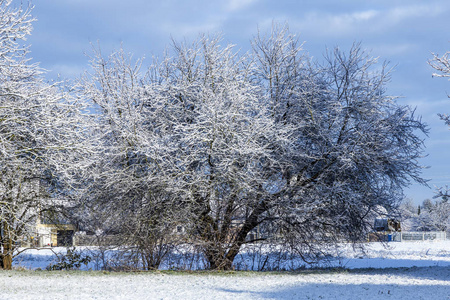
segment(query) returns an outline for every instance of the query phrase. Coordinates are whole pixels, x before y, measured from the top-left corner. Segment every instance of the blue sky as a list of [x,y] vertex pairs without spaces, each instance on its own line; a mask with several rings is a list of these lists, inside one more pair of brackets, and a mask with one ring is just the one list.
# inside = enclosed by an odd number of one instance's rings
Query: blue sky
[[[355,42],[361,42],[363,47],[382,60],[388,61],[395,70],[388,88],[389,94],[403,97],[398,102],[416,107],[416,112],[429,125],[431,132],[426,141],[427,157],[421,160],[422,165],[429,167],[422,173],[432,187],[450,184],[450,130],[438,117],[437,113],[450,112],[450,100],[446,97],[450,90],[450,82],[441,78],[432,78],[432,70],[427,64],[432,52],[441,54],[450,49],[450,0],[407,1],[387,0],[330,0],[326,1],[318,0],[208,0],[119,0],[35,0],[33,14],[38,20],[34,25],[34,31],[28,41],[31,45],[31,57],[49,72],[48,77],[76,78],[88,67],[88,59],[85,54],[90,52],[90,43],[99,44],[105,54],[120,47],[122,43],[125,50],[134,54],[136,58],[160,55],[170,42],[170,38],[192,40],[202,33],[222,33],[226,42],[236,44],[243,52],[250,48],[250,40],[259,27],[262,32],[269,30],[273,21],[288,23],[290,28],[304,43],[304,49],[319,60],[327,48],[339,46],[346,50]],[[418,203],[434,195],[434,190],[413,183],[404,193]]]

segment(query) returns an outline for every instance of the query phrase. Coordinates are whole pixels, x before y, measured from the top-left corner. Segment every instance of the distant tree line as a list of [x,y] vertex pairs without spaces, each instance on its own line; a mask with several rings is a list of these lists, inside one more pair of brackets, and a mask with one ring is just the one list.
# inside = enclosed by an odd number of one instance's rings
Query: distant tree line
[[414,205],[411,200],[405,200],[400,207],[401,209],[405,229],[412,231],[443,231],[450,232],[450,203],[448,200],[448,190],[441,188],[438,191],[434,199],[426,199],[419,205]]

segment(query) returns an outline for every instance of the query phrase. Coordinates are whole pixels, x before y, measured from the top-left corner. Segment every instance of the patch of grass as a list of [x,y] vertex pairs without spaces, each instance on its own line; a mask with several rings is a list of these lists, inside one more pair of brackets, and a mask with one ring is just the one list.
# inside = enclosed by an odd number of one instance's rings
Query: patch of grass
[[[143,270],[121,271],[117,271],[71,270],[50,270],[52,271],[38,269],[34,270],[30,270],[25,268],[17,268],[10,271],[3,271],[11,275],[17,275],[42,276],[42,275],[51,277],[52,276],[113,276],[136,275],[156,275],[179,276],[186,276],[190,275],[199,276],[213,276],[236,277],[276,276],[289,275],[295,276],[302,275],[332,274],[345,273],[362,273],[377,270],[375,269],[363,269],[358,271],[341,268],[325,268],[303,269],[292,271],[239,271],[231,270],[227,271],[217,270],[151,270],[147,271]],[[0,277],[2,273],[0,272]]]

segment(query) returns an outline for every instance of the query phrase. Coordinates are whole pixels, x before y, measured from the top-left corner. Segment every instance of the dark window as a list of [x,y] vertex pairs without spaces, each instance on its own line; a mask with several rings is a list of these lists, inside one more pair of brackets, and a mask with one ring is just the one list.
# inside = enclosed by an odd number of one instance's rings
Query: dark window
[[57,246],[62,246],[66,247],[68,246],[72,246],[73,242],[73,238],[74,232],[73,230],[58,230],[57,233]]

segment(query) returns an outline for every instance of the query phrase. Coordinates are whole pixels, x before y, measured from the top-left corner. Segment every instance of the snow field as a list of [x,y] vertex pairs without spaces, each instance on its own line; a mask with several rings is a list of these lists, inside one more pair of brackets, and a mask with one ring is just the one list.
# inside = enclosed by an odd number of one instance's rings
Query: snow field
[[[378,243],[371,243],[365,251],[343,245],[334,261],[335,266],[347,268],[338,271],[316,270],[308,270],[290,273],[245,272],[217,273],[201,272],[197,273],[165,272],[116,273],[85,271],[32,271],[26,270],[0,271],[0,300],[13,299],[365,299],[419,299],[450,300],[450,241],[437,241],[433,242],[414,242],[390,243],[387,248]],[[17,269],[20,264],[32,269],[45,267],[51,259],[50,250],[29,250],[14,263]]]
[[365,299],[450,299],[450,267],[427,267],[426,268],[392,269],[343,272],[323,272],[317,271],[293,274],[246,273],[234,275],[209,274],[171,275],[160,273],[128,273],[76,272],[51,272],[41,271],[35,272],[25,271],[0,272],[1,299]]

